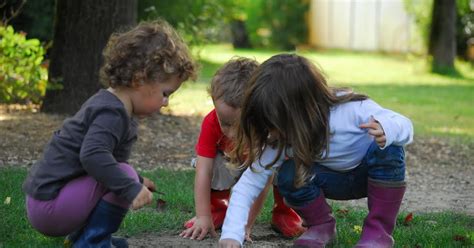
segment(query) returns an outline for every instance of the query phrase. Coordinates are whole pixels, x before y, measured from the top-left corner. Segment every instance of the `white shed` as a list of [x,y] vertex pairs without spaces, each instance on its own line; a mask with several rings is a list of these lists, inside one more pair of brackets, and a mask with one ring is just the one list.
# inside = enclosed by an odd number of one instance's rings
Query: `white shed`
[[309,24],[309,44],[317,47],[367,51],[404,52],[418,52],[422,50],[422,43],[421,36],[417,31],[413,17],[409,16],[405,10],[403,0],[311,0],[309,16],[308,20]]

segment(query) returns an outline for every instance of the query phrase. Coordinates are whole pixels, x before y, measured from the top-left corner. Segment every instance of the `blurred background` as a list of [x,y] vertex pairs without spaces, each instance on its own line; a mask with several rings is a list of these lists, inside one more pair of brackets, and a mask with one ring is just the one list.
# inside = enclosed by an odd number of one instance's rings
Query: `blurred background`
[[349,86],[367,94],[385,106],[405,114],[414,121],[417,134],[459,136],[474,140],[474,6],[474,0],[224,0],[124,0],[104,1],[84,0],[80,1],[58,0],[2,0],[0,4],[2,16],[0,27],[0,104],[18,104],[48,113],[70,114],[75,112],[83,102],[101,86],[98,82],[98,70],[101,64],[101,52],[110,34],[144,20],[165,19],[177,29],[191,48],[201,67],[200,76],[196,83],[188,83],[174,96],[166,112],[176,115],[202,115],[212,108],[212,103],[206,92],[210,79],[218,67],[235,55],[255,58],[261,62],[274,54],[282,52],[296,52],[309,58],[322,68],[332,85]]

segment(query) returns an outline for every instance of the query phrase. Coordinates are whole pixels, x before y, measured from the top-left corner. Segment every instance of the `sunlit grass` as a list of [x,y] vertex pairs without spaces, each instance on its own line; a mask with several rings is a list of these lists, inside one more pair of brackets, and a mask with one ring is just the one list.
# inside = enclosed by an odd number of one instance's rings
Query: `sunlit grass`
[[[342,51],[312,51],[306,50],[297,52],[307,57],[318,65],[328,78],[331,85],[352,87],[357,91],[367,94],[384,107],[392,109],[409,117],[414,122],[416,135],[429,135],[455,137],[474,141],[474,68],[467,63],[457,61],[456,66],[461,75],[457,76],[444,76],[428,72],[424,58],[412,56],[390,55],[371,53],[353,53]],[[254,58],[262,62],[280,51],[264,50],[251,50],[245,49],[235,50],[229,45],[212,45],[202,48],[200,56],[202,68],[201,75],[196,83],[188,83],[174,95],[169,106],[173,114],[200,114],[207,113],[212,107],[212,103],[206,91],[214,72],[224,63],[234,56],[242,56]]]

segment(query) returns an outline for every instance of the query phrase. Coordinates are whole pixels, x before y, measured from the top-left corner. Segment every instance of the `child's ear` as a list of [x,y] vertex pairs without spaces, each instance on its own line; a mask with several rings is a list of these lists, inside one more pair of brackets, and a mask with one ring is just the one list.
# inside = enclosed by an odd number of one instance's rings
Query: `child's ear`
[[139,87],[141,84],[142,83],[138,83],[140,82],[134,78],[133,77],[131,84],[131,88],[135,89]]

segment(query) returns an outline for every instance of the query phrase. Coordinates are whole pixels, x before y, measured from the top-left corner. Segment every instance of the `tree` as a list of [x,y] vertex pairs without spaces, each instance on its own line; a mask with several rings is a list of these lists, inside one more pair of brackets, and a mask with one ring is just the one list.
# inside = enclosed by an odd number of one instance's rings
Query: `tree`
[[171,1],[155,0],[140,0],[138,4],[139,19],[149,20],[150,19],[163,18],[175,28],[180,34],[188,45],[195,48],[204,44],[215,41],[222,36],[222,30],[227,22],[229,22],[229,15],[232,10],[234,0],[175,0]]
[[445,72],[454,71],[454,61],[456,54],[456,38],[455,34],[456,26],[456,0],[435,0],[433,6],[432,18],[429,41],[429,46],[428,50],[429,54],[433,56],[433,72]]
[[50,55],[49,76],[49,81],[60,83],[63,89],[48,89],[41,110],[45,112],[71,114],[78,110],[82,103],[100,88],[99,77],[99,71],[102,61],[102,51],[110,35],[122,27],[135,25],[137,17],[137,0],[103,0],[99,1],[93,0],[57,0],[56,7],[56,14],[54,27],[53,44]]

